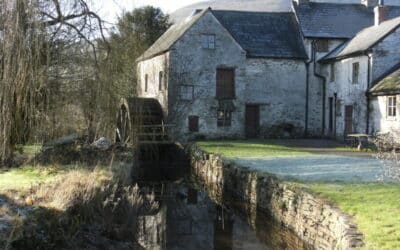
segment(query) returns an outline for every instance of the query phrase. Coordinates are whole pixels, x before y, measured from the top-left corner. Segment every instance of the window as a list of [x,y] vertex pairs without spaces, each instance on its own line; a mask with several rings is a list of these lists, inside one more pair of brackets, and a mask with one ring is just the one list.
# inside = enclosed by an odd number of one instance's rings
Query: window
[[360,63],[356,62],[352,64],[352,83],[355,84],[359,83],[359,64]]
[[144,87],[146,93],[148,90],[148,76],[146,73],[145,78],[145,89]]
[[189,132],[199,132],[199,117],[197,116],[189,116],[188,118]]
[[202,48],[207,49],[215,49],[215,35],[213,34],[203,34],[202,36],[201,34],[202,44]]
[[191,85],[181,85],[180,87],[179,94],[181,100],[189,101],[193,100],[194,92],[194,87]]
[[159,73],[159,91],[162,91],[163,83],[163,73],[161,70]]
[[231,99],[235,98],[234,74],[234,69],[217,69],[217,74],[216,93],[216,97],[219,99]]
[[333,63],[331,64],[330,65],[330,82],[334,82],[335,80],[335,64]]
[[319,52],[329,52],[329,45],[328,40],[324,40],[320,39],[322,40],[317,40],[316,45],[316,51]]
[[396,117],[397,110],[396,109],[397,103],[396,96],[388,96],[387,99],[387,117]]
[[229,127],[231,126],[232,112],[230,111],[219,110],[217,114],[217,126],[220,127]]

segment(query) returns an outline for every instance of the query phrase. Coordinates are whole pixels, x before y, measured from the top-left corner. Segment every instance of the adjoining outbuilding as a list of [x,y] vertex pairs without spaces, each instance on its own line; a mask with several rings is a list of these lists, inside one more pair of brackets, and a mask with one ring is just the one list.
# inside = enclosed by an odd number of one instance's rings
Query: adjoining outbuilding
[[371,97],[371,115],[372,119],[371,124],[371,132],[378,131],[384,133],[395,133],[397,136],[400,129],[400,116],[399,111],[400,89],[400,63],[390,70],[383,75],[382,79],[378,80],[376,85],[370,89],[369,93]]

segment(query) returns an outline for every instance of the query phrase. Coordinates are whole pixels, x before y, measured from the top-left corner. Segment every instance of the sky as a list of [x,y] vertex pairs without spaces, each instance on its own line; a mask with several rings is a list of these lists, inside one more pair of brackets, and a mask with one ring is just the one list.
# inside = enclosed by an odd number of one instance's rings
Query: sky
[[101,15],[103,19],[111,23],[115,23],[117,17],[125,10],[129,11],[135,8],[147,5],[152,5],[156,7],[160,7],[163,11],[167,13],[171,13],[176,10],[182,7],[198,2],[205,1],[203,0],[92,0],[93,8],[96,11]]

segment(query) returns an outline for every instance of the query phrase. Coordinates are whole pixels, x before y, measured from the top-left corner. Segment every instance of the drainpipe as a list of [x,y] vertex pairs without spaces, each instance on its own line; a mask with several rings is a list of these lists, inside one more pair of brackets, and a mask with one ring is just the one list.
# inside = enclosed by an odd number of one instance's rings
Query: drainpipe
[[369,91],[371,80],[371,62],[372,58],[370,54],[367,54],[368,58],[368,62],[367,79],[367,88],[366,95],[367,103],[366,126],[366,134],[369,134],[370,118],[370,98]]
[[337,115],[337,110],[336,106],[338,105],[336,105],[337,101],[337,93],[334,93],[334,125],[333,123],[334,127],[333,125],[334,134],[334,138],[336,138],[336,131]]
[[310,62],[312,61],[305,61],[306,71],[306,96],[305,113],[305,127],[304,136],[307,137],[308,135],[308,127],[309,111],[308,113],[309,105],[309,70]]
[[325,125],[326,99],[326,80],[325,76],[322,75],[317,72],[316,67],[316,44],[317,40],[313,40],[312,43],[313,62],[314,64],[314,76],[321,79],[322,81],[322,123],[322,136],[326,135],[325,134]]

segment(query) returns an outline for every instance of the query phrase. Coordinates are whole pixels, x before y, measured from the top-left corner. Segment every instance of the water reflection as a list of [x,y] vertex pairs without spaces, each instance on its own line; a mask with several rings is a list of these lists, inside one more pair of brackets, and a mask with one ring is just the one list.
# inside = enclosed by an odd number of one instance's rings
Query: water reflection
[[153,214],[140,217],[139,226],[139,242],[142,247],[146,249],[172,249],[176,250],[207,249],[235,250],[244,249],[311,249],[289,230],[274,223],[272,219],[265,215],[257,212],[255,208],[239,209],[247,213],[238,213],[236,209],[226,207],[226,205],[221,206],[214,202],[204,191],[200,191],[187,184],[174,184],[170,183],[162,187],[162,192],[158,194],[161,204],[160,210]]

